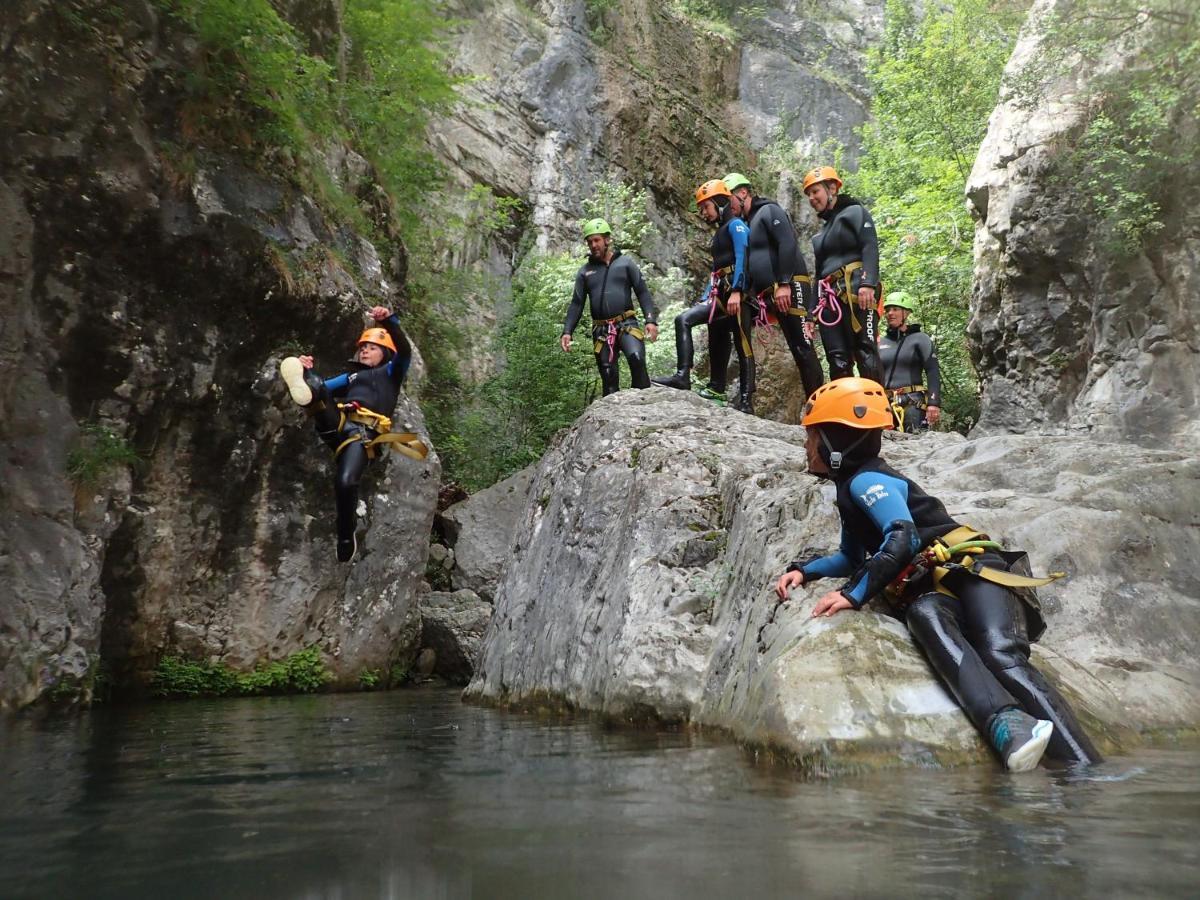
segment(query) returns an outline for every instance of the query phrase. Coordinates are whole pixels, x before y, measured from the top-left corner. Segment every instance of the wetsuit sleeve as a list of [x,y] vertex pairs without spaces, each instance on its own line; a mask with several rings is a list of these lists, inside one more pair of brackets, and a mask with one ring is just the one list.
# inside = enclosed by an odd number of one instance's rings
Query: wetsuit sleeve
[[940,369],[936,351],[936,346],[933,342],[932,338],[926,335],[926,339],[921,345],[925,375],[925,382],[927,389],[927,404],[941,407],[940,390]]
[[862,279],[859,286],[869,286],[878,287],[880,280],[880,263],[878,239],[874,222],[868,210],[862,206],[855,208],[860,211],[859,220],[855,224],[855,228],[862,250]]
[[741,218],[734,218],[729,222],[728,231],[732,242],[734,253],[733,270],[730,281],[732,291],[744,292],[746,288],[746,260],[749,237],[749,228]]
[[827,556],[810,558],[804,561],[794,561],[787,567],[787,571],[802,571],[806,584],[824,577],[844,577],[850,575],[865,556],[865,552],[859,543],[855,540],[847,529],[843,527],[838,551]]
[[630,261],[631,279],[631,287],[637,297],[645,318],[646,324],[657,324],[657,314],[650,294],[639,268]]
[[786,284],[791,282],[795,272],[782,270],[787,266],[786,261],[801,257],[792,222],[781,207],[776,206],[777,211],[764,209],[761,213],[771,241],[777,249],[774,259],[773,281],[777,284]]
[[878,594],[899,575],[921,548],[920,538],[907,503],[908,488],[906,482],[876,471],[865,471],[854,476],[850,483],[850,494],[853,501],[872,521],[884,536],[880,547],[855,570],[840,590],[857,608]]
[[397,386],[403,383],[411,364],[412,352],[412,347],[400,326],[398,316],[394,313],[381,323],[393,340],[397,348],[397,352],[387,365],[387,370],[390,377]]
[[349,373],[342,373],[332,378],[324,381],[326,387],[332,395],[339,395],[345,392],[349,386]]
[[582,268],[577,274],[572,297],[568,309],[563,328],[563,334],[572,334],[579,323],[582,314],[584,301],[587,293],[585,276]]

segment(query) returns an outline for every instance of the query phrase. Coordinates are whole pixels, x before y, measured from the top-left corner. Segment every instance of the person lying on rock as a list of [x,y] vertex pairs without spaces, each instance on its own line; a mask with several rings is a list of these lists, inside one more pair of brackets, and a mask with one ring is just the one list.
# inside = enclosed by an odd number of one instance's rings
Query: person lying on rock
[[[656,311],[638,266],[613,246],[611,228],[605,219],[589,220],[583,227],[583,237],[589,252],[588,260],[578,271],[560,340],[562,350],[569,353],[572,343],[572,335],[581,318],[585,299],[589,301],[592,324],[593,349],[602,384],[602,392],[605,397],[619,390],[619,354],[625,355],[630,371],[632,387],[641,389],[650,387],[643,337],[654,343],[657,337]],[[632,299],[635,293],[646,319],[645,331],[639,325]]]
[[812,616],[831,616],[843,610],[857,610],[876,596],[885,596],[952,695],[1011,772],[1034,769],[1044,752],[1054,760],[1088,765],[1101,759],[1066,700],[1029,661],[1030,640],[1038,640],[1045,627],[1032,589],[1053,579],[1030,577],[1025,553],[1005,551],[983,534],[950,518],[943,504],[880,459],[882,432],[894,423],[884,387],[868,379],[846,377],[822,386],[809,398],[802,421],[807,431],[806,453],[810,473],[834,481],[841,524],[840,547],[834,554],[791,563],[775,588],[782,603],[791,589],[827,577],[846,578],[842,585],[818,598]]
[[412,347],[400,328],[398,317],[385,307],[375,306],[368,313],[377,325],[362,332],[349,370],[325,381],[315,373],[313,356],[286,357],[280,364],[280,372],[293,400],[312,417],[318,436],[335,454],[334,488],[337,516],[336,556],[339,562],[348,563],[356,553],[358,485],[368,462],[376,456],[377,448],[385,445],[415,459],[424,459],[428,450],[415,434],[392,432],[390,418],[411,362]]
[[[691,389],[690,373],[694,363],[693,328],[701,323],[708,326],[710,378],[703,394],[710,399],[724,401],[728,365],[736,322],[726,311],[726,302],[731,293],[745,291],[745,259],[749,228],[740,217],[741,206],[721,179],[705,181],[695,192],[699,215],[708,224],[717,227],[711,242],[712,263],[709,288],[701,300],[675,317],[674,324],[676,345],[677,369],[673,375],[652,378],[654,383],[683,390]],[[739,344],[739,361],[745,355]]]

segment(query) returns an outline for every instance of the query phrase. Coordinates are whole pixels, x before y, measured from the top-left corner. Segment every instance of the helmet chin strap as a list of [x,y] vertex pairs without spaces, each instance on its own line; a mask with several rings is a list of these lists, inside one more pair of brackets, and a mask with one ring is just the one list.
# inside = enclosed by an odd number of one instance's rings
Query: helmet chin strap
[[865,440],[870,433],[870,430],[864,430],[859,437],[842,451],[835,450],[832,446],[823,430],[818,428],[817,431],[820,438],[829,455],[829,468],[835,473],[840,470],[845,455],[849,453]]

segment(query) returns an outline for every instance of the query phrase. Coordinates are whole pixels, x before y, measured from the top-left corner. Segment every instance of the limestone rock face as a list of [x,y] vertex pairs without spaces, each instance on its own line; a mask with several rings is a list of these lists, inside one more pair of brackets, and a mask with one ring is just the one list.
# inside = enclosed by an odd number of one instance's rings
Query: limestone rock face
[[493,612],[492,606],[473,592],[465,589],[452,592],[431,592],[421,597],[420,608],[422,622],[421,643],[422,651],[433,650],[435,660],[431,672],[452,683],[467,684],[471,678],[482,641]]
[[[1052,162],[1074,144],[1080,127],[1082,88],[1096,70],[1090,59],[1054,87],[1045,103],[1031,109],[1008,97],[995,110],[968,184],[968,196],[976,216],[975,285],[969,334],[983,390],[980,430],[1085,430],[1105,440],[1127,440],[1149,446],[1195,447],[1200,434],[1200,356],[1194,307],[1200,284],[1196,261],[1200,253],[1200,179],[1181,171],[1175,193],[1149,249],[1134,254],[1113,249],[1094,224],[1081,216],[1075,198],[1052,182]],[[1008,75],[1019,74],[1037,55],[1037,31],[1031,26],[1022,37],[1008,66]],[[1031,21],[1058,5],[1058,0],[1040,0],[1031,13]],[[1101,65],[1111,71],[1134,63],[1110,56]],[[1178,140],[1195,142],[1194,124],[1181,129]]]
[[531,466],[449,508],[438,517],[439,524],[454,550],[454,565],[451,577],[455,590],[470,590],[491,601],[504,567],[513,556],[513,538],[516,525],[525,509],[535,468]]
[[[176,115],[195,46],[148,2],[122,0],[116,14],[79,29],[50,0],[20,0],[0,18],[0,82],[6,86],[0,112],[0,562],[0,709],[18,708],[58,689],[85,696],[101,662],[118,683],[141,684],[164,652],[245,669],[316,644],[341,684],[352,685],[362,669],[387,669],[415,654],[420,622],[415,603],[436,498],[439,464],[435,453],[422,465],[397,458],[374,465],[363,483],[361,558],[352,568],[334,563],[331,459],[275,375],[281,356],[311,351],[322,374],[337,374],[373,302],[401,303],[395,271],[364,238],[334,224],[292,184],[269,176],[213,149],[182,158]],[[67,471],[84,425],[97,426],[139,458],[76,487]],[[351,186],[370,174],[353,154],[330,152],[330,178]],[[425,432],[418,407],[404,398],[393,417],[398,425]]]
[[[808,614],[816,597],[837,584],[817,582],[775,610],[773,585],[790,560],[833,550],[839,533],[831,486],[805,474],[803,430],[715,407],[686,392],[657,389],[621,393],[596,402],[546,455],[533,478],[527,507],[513,537],[516,549],[495,596],[495,611],[467,697],[514,705],[560,705],[626,718],[649,715],[718,726],[747,741],[785,751],[820,769],[987,757],[987,751],[964,716],[934,678],[903,626],[881,608],[815,621]],[[1137,730],[1191,727],[1200,719],[1200,669],[1188,644],[1200,625],[1200,580],[1190,562],[1200,550],[1195,499],[1200,489],[1200,462],[1180,453],[1061,437],[998,436],[973,440],[939,435],[887,437],[884,453],[891,463],[941,498],[955,517],[1030,553],[1036,571],[1065,570],[1071,577],[1041,590],[1050,629],[1035,650],[1035,661],[1073,700],[1101,744],[1121,744]]]

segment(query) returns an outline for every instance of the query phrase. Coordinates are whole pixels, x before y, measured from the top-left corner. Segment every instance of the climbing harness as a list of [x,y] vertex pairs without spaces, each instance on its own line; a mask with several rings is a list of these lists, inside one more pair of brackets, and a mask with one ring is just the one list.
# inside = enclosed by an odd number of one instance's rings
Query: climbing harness
[[342,431],[347,422],[358,424],[376,433],[374,437],[369,437],[365,431],[359,430],[342,441],[335,450],[335,458],[352,443],[362,442],[368,458],[373,460],[378,453],[377,447],[389,448],[419,462],[427,457],[429,449],[414,432],[391,432],[392,420],[365,407],[355,401],[347,403],[338,403],[339,415],[338,433]]
[[925,411],[928,407],[926,389],[924,385],[910,385],[901,387],[888,389],[889,402],[895,421],[895,428],[903,433],[904,415],[905,406],[914,406]]
[[982,565],[976,558],[987,551],[992,551],[1002,556],[1012,566],[1028,568],[1027,555],[1023,552],[1005,551],[1000,543],[990,539],[988,535],[968,526],[960,526],[943,536],[936,538],[924,549],[918,553],[904,570],[885,589],[885,594],[893,603],[904,604],[909,587],[928,575],[932,575],[934,591],[954,598],[956,595],[943,584],[946,575],[955,570],[964,570],[984,580],[1021,591],[1043,586],[1065,576],[1064,572],[1055,572],[1043,577],[1037,577],[1019,572]]
[[[840,323],[843,315],[842,302],[844,302],[850,313],[851,325],[855,333],[863,331],[863,325],[859,320],[852,290],[852,274],[863,267],[861,261],[853,261],[826,276],[819,281],[818,302],[816,309],[816,319],[822,326],[833,327]],[[837,315],[828,322],[824,316],[830,311]]]
[[644,332],[635,323],[629,324],[620,324],[636,317],[636,311],[631,309],[613,318],[599,320],[594,322],[593,329],[593,352],[599,354],[606,345],[609,349],[609,358],[610,364],[616,362],[616,343],[621,331],[626,331],[639,340],[644,340]]

